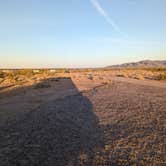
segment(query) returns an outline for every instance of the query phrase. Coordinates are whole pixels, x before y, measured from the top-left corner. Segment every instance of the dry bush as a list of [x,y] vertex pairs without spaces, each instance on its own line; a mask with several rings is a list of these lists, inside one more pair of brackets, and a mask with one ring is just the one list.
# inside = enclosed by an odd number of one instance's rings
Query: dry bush
[[15,71],[15,74],[18,75],[32,75],[32,73],[33,75],[32,70],[26,69],[22,69],[24,70],[19,70]]
[[157,80],[166,80],[166,73],[161,73],[163,74],[159,74],[157,77]]
[[125,73],[121,73],[116,75],[118,77],[127,77],[127,74]]
[[166,71],[166,67],[156,67],[152,68],[142,68],[142,70],[153,71],[151,72],[162,71]]
[[143,75],[139,74],[136,74],[133,78],[140,80],[144,80],[144,79]]
[[4,72],[0,72],[0,78],[5,78],[5,73]]
[[93,80],[93,76],[90,74],[88,76],[87,74],[87,78],[90,80]]

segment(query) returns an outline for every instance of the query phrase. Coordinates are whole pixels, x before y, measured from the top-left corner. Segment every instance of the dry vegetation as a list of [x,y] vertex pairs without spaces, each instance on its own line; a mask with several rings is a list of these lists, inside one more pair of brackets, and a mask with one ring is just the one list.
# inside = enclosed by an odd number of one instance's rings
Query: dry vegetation
[[166,75],[166,68],[144,69],[87,69],[81,70],[69,69],[25,70],[8,70],[0,72],[0,165],[3,166],[101,166],[164,166],[166,163]]
[[114,76],[119,77],[132,78],[140,80],[154,80],[165,81],[166,79],[166,68],[145,68],[141,69],[69,69],[38,69],[32,70],[32,69],[12,70],[1,70],[0,73],[0,89],[3,89],[3,87],[10,87],[22,85],[29,85],[39,81],[46,78],[62,76],[68,76],[72,75],[69,73],[83,73],[87,74],[90,79],[93,79],[91,75],[96,75],[101,78],[102,78],[103,75],[108,76]]

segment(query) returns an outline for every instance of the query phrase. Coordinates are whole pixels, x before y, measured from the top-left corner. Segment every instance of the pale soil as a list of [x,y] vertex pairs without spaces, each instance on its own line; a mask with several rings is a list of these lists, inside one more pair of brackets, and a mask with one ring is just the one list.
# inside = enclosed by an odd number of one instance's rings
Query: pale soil
[[[128,79],[130,78],[113,77],[113,75],[106,73],[73,73],[62,75],[66,78],[62,78],[59,74],[56,79],[44,77],[43,80],[29,82],[24,84],[11,87],[7,87],[1,90],[0,97],[0,165],[5,166],[83,166],[89,166],[132,165],[166,165],[166,84],[156,81]],[[89,79],[89,74],[93,75],[93,79]]]

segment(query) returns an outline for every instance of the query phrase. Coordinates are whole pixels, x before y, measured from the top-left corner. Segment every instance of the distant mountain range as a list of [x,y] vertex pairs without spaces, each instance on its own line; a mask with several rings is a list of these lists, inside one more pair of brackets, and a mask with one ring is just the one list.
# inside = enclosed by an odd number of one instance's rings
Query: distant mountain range
[[137,68],[152,67],[166,67],[166,60],[158,61],[160,60],[142,60],[144,61],[134,62],[121,64],[117,65],[107,66],[107,68]]

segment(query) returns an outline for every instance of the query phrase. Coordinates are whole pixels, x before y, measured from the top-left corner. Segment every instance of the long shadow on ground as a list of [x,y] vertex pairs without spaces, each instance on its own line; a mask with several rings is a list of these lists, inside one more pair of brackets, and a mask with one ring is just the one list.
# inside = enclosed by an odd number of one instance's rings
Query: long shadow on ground
[[[94,156],[94,151],[99,148],[103,146],[103,142],[102,133],[98,124],[98,119],[93,112],[91,102],[84,96],[79,92],[74,84],[70,78],[65,79],[72,84],[72,88],[78,91],[78,93],[74,95],[67,96],[63,98],[50,101],[40,105],[37,110],[27,113],[23,115],[15,120],[8,122],[6,122],[5,127],[1,128],[0,133],[0,160],[1,166],[44,166],[48,165],[52,166],[57,165],[57,166],[76,165],[92,165],[91,162]],[[36,85],[35,87],[40,88],[49,80],[45,80],[41,83]]]

